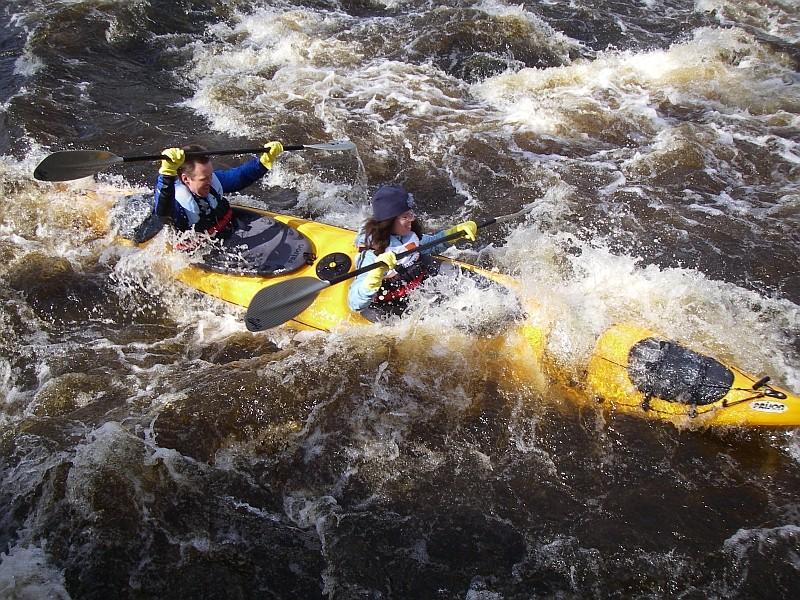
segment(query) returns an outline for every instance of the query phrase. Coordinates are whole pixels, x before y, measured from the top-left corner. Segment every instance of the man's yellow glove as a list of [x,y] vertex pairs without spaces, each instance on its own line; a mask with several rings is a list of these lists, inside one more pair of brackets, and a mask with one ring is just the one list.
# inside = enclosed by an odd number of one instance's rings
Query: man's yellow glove
[[[472,242],[476,241],[477,228],[477,224],[473,221],[467,221],[456,225],[446,230],[444,235],[448,235],[461,232],[465,235],[461,236]],[[458,238],[449,242],[454,244],[462,238]]]
[[277,141],[272,141],[264,145],[267,151],[261,155],[259,160],[264,167],[271,170],[276,159],[283,151],[283,146],[281,142]]
[[365,288],[372,293],[377,292],[381,287],[384,275],[390,270],[395,269],[397,262],[396,255],[391,251],[386,251],[376,257],[376,262],[384,263],[385,266],[377,267],[367,273],[364,282]]
[[178,174],[178,170],[186,158],[186,153],[179,148],[166,148],[160,152],[165,158],[161,162],[161,167],[158,172],[169,177],[176,177]]
[[163,175],[173,177],[177,176],[177,171],[184,162],[185,160],[185,153],[183,149],[177,148],[170,148],[162,150],[161,154],[166,157],[161,163],[159,173]]

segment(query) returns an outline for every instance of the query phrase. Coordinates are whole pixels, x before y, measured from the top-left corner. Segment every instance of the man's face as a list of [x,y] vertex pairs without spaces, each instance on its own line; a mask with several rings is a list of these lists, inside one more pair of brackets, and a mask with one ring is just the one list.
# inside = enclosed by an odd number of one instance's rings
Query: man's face
[[213,166],[210,161],[204,164],[200,163],[196,163],[191,174],[185,172],[181,174],[181,180],[189,189],[194,194],[201,197],[206,197],[210,193],[213,171]]

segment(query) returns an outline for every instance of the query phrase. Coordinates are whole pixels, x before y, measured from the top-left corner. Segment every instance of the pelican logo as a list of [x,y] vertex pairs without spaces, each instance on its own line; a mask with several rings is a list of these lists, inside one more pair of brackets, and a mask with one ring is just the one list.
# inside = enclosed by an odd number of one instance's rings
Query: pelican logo
[[778,413],[782,413],[787,410],[787,406],[784,404],[779,402],[767,401],[761,400],[763,401],[757,401],[750,403],[750,408],[756,411],[763,412]]

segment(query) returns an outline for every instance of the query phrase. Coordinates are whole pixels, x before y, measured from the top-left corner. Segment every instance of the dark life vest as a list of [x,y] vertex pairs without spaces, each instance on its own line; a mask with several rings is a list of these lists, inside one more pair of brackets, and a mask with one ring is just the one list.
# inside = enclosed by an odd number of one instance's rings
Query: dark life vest
[[420,259],[408,267],[397,267],[397,276],[390,279],[384,279],[368,308],[384,315],[401,315],[407,308],[409,301],[409,296],[412,291],[420,286],[430,273],[429,265],[431,260],[423,254]]
[[195,230],[199,232],[205,232],[211,235],[215,235],[223,231],[229,224],[233,215],[232,210],[227,200],[212,186],[210,191],[217,203],[216,207],[212,207],[206,198],[201,198],[193,194],[195,202],[197,202],[200,213],[199,221],[195,225]]

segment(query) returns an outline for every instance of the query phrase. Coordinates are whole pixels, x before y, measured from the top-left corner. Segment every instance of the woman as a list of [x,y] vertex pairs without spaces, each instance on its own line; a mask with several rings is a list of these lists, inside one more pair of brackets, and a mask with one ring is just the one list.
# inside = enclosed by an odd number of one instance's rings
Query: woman
[[[433,235],[422,234],[422,229],[413,212],[413,198],[401,185],[387,185],[379,188],[374,195],[372,204],[373,214],[365,223],[356,240],[360,253],[357,260],[356,269],[378,262],[385,264],[354,278],[349,290],[348,302],[351,309],[360,312],[370,320],[386,314],[401,314],[407,306],[409,293],[421,284],[430,273],[430,260],[416,252],[397,261],[396,255],[453,233],[462,232],[465,238],[471,241],[476,240],[477,224],[472,221],[467,221]],[[445,243],[421,251],[426,255],[442,252]]]

